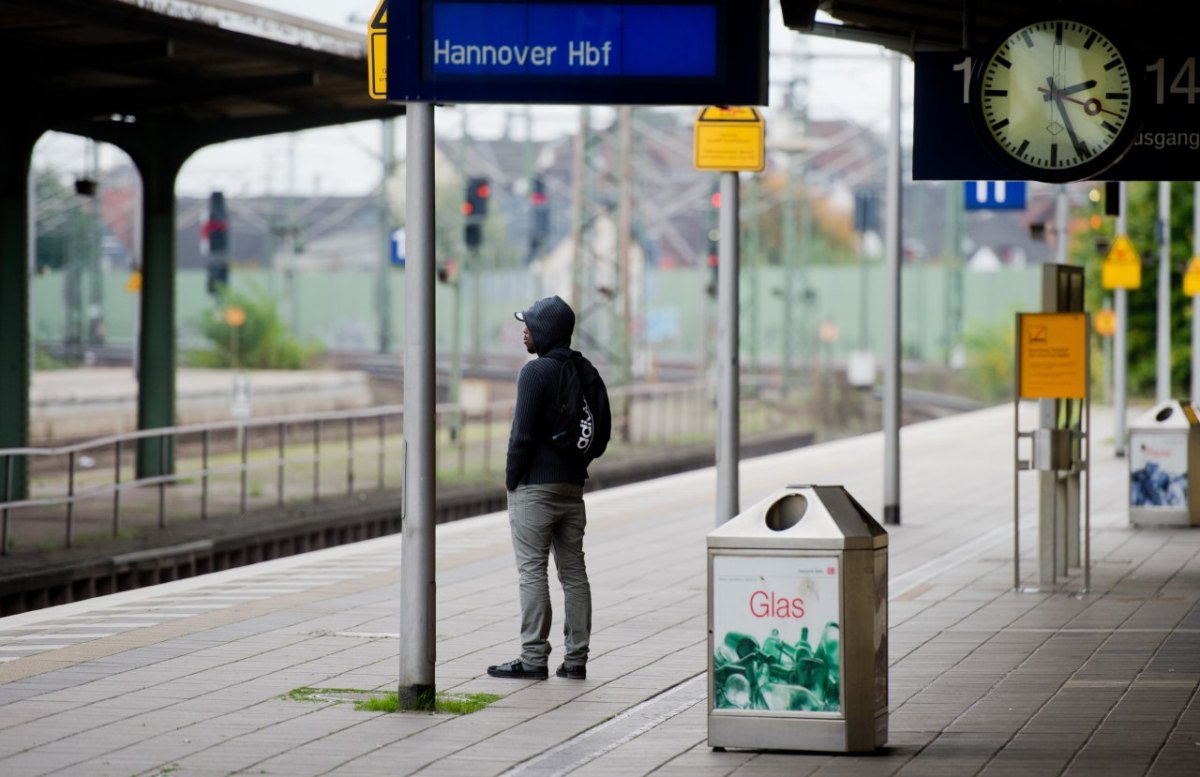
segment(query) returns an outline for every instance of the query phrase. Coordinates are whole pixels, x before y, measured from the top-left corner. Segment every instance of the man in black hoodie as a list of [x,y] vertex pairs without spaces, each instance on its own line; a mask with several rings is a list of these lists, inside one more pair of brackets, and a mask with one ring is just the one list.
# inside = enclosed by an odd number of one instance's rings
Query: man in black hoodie
[[544,679],[548,677],[549,633],[552,615],[547,572],[549,554],[552,549],[565,597],[564,658],[555,675],[575,679],[585,679],[591,624],[591,598],[583,551],[586,517],[583,494],[587,471],[586,461],[561,455],[548,441],[546,409],[555,403],[562,361],[571,356],[570,343],[575,324],[575,314],[565,301],[556,296],[542,299],[514,316],[525,324],[523,335],[525,348],[540,357],[523,365],[518,378],[516,406],[508,446],[506,472],[509,518],[518,571],[521,612],[521,655],[511,662],[487,667],[490,676],[523,679]]

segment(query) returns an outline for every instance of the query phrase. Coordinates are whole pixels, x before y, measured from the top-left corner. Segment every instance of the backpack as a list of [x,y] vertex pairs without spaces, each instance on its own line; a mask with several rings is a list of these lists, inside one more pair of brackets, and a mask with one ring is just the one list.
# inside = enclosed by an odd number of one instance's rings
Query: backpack
[[570,351],[566,357],[555,354],[552,358],[561,363],[556,400],[549,410],[549,443],[561,456],[586,463],[601,456],[605,451],[611,435],[611,413],[606,387],[596,368],[577,351]]

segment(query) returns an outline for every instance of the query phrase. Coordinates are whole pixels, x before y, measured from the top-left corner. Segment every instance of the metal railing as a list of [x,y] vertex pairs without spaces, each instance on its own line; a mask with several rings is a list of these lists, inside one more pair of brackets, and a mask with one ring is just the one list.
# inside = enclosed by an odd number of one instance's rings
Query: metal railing
[[[403,485],[403,406],[393,405],[360,410],[315,413],[161,428],[117,434],[60,447],[0,449],[0,554],[9,555],[17,539],[14,527],[21,526],[20,550],[75,546],[81,538],[119,536],[125,531],[163,529],[168,523],[318,503],[337,494],[351,499]],[[711,440],[715,427],[712,389],[706,382],[621,386],[609,390],[614,419],[612,450],[670,446]],[[514,400],[471,407],[445,403],[436,406],[436,470],[441,483],[492,483],[503,470]],[[772,430],[793,414],[776,401],[752,391],[742,406],[743,425]],[[158,474],[138,475],[137,448],[159,450]],[[28,473],[28,495],[14,499],[14,473],[22,460]],[[175,471],[166,472],[172,451]]]

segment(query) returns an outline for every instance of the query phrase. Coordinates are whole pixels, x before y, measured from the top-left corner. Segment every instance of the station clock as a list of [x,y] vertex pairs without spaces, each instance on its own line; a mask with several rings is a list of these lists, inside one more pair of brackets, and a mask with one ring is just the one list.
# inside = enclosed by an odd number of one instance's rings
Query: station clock
[[1111,36],[1089,23],[1065,18],[1055,18],[1021,24],[977,58],[971,82],[971,106],[976,129],[984,144],[1022,178],[1051,182],[1065,182],[1093,178],[1119,160],[1132,145],[1144,99],[1130,51],[1118,47]]

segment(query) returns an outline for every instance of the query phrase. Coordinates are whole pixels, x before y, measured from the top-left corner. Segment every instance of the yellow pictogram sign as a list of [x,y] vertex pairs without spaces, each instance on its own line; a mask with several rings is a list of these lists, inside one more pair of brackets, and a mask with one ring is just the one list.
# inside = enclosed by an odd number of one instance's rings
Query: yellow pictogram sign
[[1183,289],[1186,296],[1195,296],[1200,295],[1200,256],[1194,256],[1191,260],[1183,278]]
[[710,170],[726,172],[757,172],[763,170],[765,163],[765,124],[758,110],[752,107],[732,107],[710,106],[701,110],[696,119],[694,127],[694,164],[697,170]]
[[1109,308],[1105,308],[1098,311],[1094,314],[1092,324],[1096,333],[1104,337],[1112,337],[1116,330],[1116,312]]
[[368,60],[369,94],[372,99],[384,100],[387,96],[387,12],[388,0],[380,0],[368,28],[368,43],[367,52]]
[[1018,313],[1018,351],[1019,397],[1023,399],[1083,399],[1087,397],[1087,315],[1080,313]]
[[138,293],[142,290],[143,280],[140,270],[133,270],[125,285],[125,291],[132,293]]
[[1140,287],[1141,281],[1141,263],[1140,258],[1131,240],[1125,234],[1121,234],[1115,240],[1102,265],[1102,287],[1109,290],[1121,288],[1126,289],[1136,289]]
[[235,328],[239,327],[245,324],[246,316],[244,309],[238,306],[230,306],[225,309],[224,314],[225,323],[230,327]]

